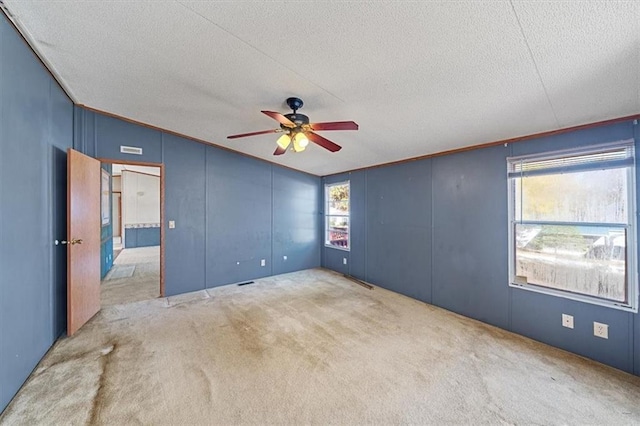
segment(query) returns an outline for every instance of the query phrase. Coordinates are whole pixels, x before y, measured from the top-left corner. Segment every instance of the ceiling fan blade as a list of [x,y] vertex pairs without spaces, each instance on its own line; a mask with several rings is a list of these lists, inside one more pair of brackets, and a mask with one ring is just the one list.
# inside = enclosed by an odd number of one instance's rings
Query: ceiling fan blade
[[275,151],[274,151],[273,155],[281,155],[285,153],[286,151],[287,150],[281,147],[279,145]]
[[251,136],[260,135],[264,134],[277,133],[283,131],[280,129],[275,129],[271,130],[268,130],[249,133],[233,135],[227,136],[227,139],[233,139],[246,137]]
[[310,123],[311,129],[315,131],[338,130],[358,130],[359,128],[358,124],[352,121],[342,121],[338,122]]
[[338,152],[342,147],[329,140],[313,132],[310,131],[305,133],[307,137],[310,141],[315,143],[320,146],[332,152]]
[[264,114],[274,119],[280,123],[288,127],[295,127],[295,123],[294,123],[286,117],[280,113],[271,111],[260,111]]

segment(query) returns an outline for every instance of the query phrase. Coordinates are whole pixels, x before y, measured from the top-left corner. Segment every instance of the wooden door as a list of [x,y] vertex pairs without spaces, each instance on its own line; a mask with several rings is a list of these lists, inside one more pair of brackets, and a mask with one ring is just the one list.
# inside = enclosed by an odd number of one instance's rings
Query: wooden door
[[101,169],[99,161],[69,148],[68,152],[67,187],[67,200],[68,204],[67,213],[68,228],[67,243],[68,262],[67,295],[67,334],[71,336],[100,310],[100,248],[101,214],[100,208],[101,184]]

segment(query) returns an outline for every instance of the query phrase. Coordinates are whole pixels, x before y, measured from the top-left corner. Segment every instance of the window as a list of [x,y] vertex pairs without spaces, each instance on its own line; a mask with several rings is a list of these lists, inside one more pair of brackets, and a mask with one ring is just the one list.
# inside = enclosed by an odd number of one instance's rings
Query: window
[[583,301],[635,311],[637,307],[636,240],[635,235],[635,169],[633,140],[567,151],[508,159],[510,229],[509,234],[509,269],[511,285]]
[[326,246],[349,250],[350,245],[349,232],[350,207],[349,203],[350,185],[349,181],[341,183],[325,185],[325,244]]

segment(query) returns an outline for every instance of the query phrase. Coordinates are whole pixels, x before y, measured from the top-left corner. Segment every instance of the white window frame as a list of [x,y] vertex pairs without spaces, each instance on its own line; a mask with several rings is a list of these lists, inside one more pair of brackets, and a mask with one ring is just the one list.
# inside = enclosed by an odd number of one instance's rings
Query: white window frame
[[[350,251],[351,245],[350,239],[351,235],[351,219],[350,215],[351,207],[351,202],[350,180],[325,184],[325,188],[324,219],[324,237],[325,247],[346,251]],[[328,239],[329,227],[329,219],[333,217],[344,217],[348,218],[349,227],[348,230],[347,247],[341,247],[330,244]],[[336,186],[340,186],[343,185],[348,185],[349,190],[348,209],[347,214],[341,215],[329,214],[330,193],[330,188]]]
[[[638,313],[638,277],[636,212],[636,165],[634,152],[634,160],[633,165],[627,166],[627,223],[625,228],[627,237],[626,244],[626,270],[628,303],[623,303],[588,295],[561,290],[533,284],[516,283],[515,274],[515,225],[522,222],[515,218],[515,204],[516,200],[515,187],[515,179],[507,177],[508,201],[508,217],[509,239],[508,243],[509,271],[508,281],[510,287],[564,298],[587,303],[635,313]],[[510,171],[510,165],[517,161],[526,160],[532,161],[568,157],[572,155],[593,153],[615,146],[634,145],[634,139],[605,144],[594,145],[577,148],[507,158],[507,170]]]

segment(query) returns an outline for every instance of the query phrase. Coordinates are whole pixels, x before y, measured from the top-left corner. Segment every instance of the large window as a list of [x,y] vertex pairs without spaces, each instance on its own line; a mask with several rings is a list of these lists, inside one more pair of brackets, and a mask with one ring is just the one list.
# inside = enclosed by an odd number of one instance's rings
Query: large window
[[350,245],[349,232],[350,225],[349,218],[350,209],[349,200],[350,186],[349,181],[335,184],[329,184],[325,186],[325,245],[342,249],[349,250]]
[[580,149],[508,159],[510,232],[510,281],[512,285],[594,303],[632,310],[637,309],[637,286],[635,236],[635,171],[633,141]]

